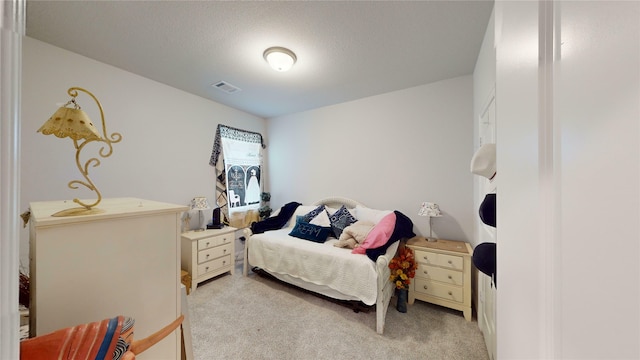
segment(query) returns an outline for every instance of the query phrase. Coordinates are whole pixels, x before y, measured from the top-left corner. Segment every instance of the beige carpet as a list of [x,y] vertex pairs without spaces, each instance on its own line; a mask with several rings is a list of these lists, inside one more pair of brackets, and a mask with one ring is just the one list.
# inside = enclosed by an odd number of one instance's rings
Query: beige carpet
[[357,313],[344,306],[253,273],[246,278],[242,276],[241,265],[237,264],[234,276],[223,275],[199,285],[196,291],[188,296],[194,355],[196,360],[232,359],[437,359],[484,360],[488,358],[482,335],[475,320],[467,323],[460,312],[418,301],[413,305],[409,305],[407,313],[400,313],[394,308],[395,297],[388,311],[384,335],[378,335],[375,330],[376,320],[375,311]]

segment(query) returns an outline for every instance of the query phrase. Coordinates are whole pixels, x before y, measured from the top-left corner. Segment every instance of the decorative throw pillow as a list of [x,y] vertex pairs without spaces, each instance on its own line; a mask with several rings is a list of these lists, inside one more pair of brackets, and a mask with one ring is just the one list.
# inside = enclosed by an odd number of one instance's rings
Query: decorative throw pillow
[[325,227],[330,227],[330,221],[326,211],[322,211],[309,222],[312,224],[317,225]]
[[302,239],[309,240],[315,242],[321,243],[325,242],[332,228],[319,226],[305,222],[297,222],[293,229],[288,235]]
[[325,209],[325,207],[324,205],[320,205],[311,211],[304,215],[303,214],[304,220],[304,221],[309,223],[313,219]]
[[353,212],[354,216],[360,221],[369,221],[376,224],[385,216],[393,212],[394,211],[388,210],[381,210],[373,209],[361,206],[362,205],[357,205]]
[[326,213],[322,212],[316,216],[310,221],[309,222],[305,215],[300,215],[296,216],[296,224],[301,222],[308,223],[319,226],[324,227],[329,227],[330,229],[330,222],[328,217]]
[[372,249],[377,248],[385,244],[391,236],[395,228],[396,220],[396,214],[392,212],[380,220],[369,233],[364,241],[359,246],[352,250],[352,253],[357,254],[365,254],[367,249]]
[[336,238],[339,238],[345,228],[350,225],[356,222],[357,220],[349,211],[344,205],[337,211],[329,216],[330,223],[333,234]]

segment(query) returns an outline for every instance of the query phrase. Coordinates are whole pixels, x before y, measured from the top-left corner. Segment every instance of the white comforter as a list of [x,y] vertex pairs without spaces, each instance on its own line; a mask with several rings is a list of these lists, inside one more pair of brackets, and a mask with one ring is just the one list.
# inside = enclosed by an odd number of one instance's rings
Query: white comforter
[[375,266],[375,262],[365,255],[352,254],[350,249],[335,247],[336,239],[331,237],[324,243],[318,243],[289,236],[290,227],[253,235],[246,240],[251,243],[246,245],[251,247],[248,255],[250,264],[274,273],[288,275],[318,285],[326,286],[339,292],[360,299],[364,304],[371,305],[376,304],[377,288],[377,278]]

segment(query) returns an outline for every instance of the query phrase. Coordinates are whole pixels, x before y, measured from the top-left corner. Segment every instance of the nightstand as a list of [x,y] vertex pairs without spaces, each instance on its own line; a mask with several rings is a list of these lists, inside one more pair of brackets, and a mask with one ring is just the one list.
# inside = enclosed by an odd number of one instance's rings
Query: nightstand
[[467,322],[472,319],[471,298],[471,258],[472,250],[469,244],[465,242],[440,239],[434,242],[429,242],[423,237],[415,237],[408,240],[406,245],[414,250],[418,266],[415,277],[409,287],[409,304],[413,304],[416,299],[462,311]]
[[192,231],[182,234],[181,241],[181,259],[182,269],[188,272],[191,277],[191,292],[195,291],[197,284],[204,281],[226,272],[234,273],[234,255],[235,231],[238,229],[231,227],[225,227],[221,229],[209,229],[202,231]]

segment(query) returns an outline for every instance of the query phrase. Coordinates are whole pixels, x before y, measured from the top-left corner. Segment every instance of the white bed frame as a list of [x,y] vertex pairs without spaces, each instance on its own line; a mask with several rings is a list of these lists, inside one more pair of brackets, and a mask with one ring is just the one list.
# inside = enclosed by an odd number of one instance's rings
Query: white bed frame
[[[392,246],[386,254],[379,256],[376,262],[377,281],[376,314],[376,332],[383,335],[386,314],[389,306],[390,300],[394,293],[394,286],[389,279],[390,275],[390,270],[388,266],[391,260],[396,255],[393,249],[397,249],[397,246]],[[347,198],[339,197],[332,197],[318,201],[312,205],[323,205],[333,208],[339,208],[343,205],[349,209],[353,209],[358,205],[365,206],[358,202]],[[333,293],[324,292],[314,284],[309,284],[299,279],[295,279],[298,281],[292,281],[292,278],[284,279],[276,274],[271,274],[278,278],[303,288],[334,298],[341,299]],[[245,243],[243,269],[243,275],[247,277],[249,268],[248,258],[249,246],[249,238],[252,234],[250,228],[245,228],[244,232],[246,239]]]

